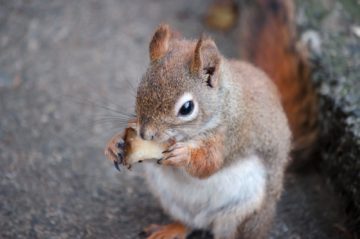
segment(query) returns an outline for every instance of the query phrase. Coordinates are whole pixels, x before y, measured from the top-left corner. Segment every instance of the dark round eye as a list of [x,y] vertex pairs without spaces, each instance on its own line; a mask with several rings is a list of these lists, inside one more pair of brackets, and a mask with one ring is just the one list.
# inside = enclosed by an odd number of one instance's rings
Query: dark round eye
[[182,105],[182,106],[179,111],[179,115],[182,116],[186,116],[192,113],[194,109],[194,102],[192,101],[188,101],[186,102]]

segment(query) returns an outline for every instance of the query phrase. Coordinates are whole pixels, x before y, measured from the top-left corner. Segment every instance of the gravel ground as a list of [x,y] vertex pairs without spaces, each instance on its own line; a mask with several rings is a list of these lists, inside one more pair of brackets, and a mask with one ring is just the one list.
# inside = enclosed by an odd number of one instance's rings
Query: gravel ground
[[[95,1],[84,0],[44,1],[39,0],[25,1],[0,1],[0,217],[0,238],[137,238],[141,228],[151,223],[163,223],[171,221],[162,211],[157,202],[150,194],[142,179],[141,168],[136,168],[131,172],[118,173],[103,155],[103,147],[107,139],[122,127],[119,123],[124,116],[115,111],[131,112],[136,85],[148,62],[148,43],[155,27],[161,22],[168,22],[188,37],[196,37],[203,31],[207,31],[200,21],[208,3],[204,1],[167,1],[153,0],[147,1],[131,0],[117,1],[113,0]],[[315,171],[305,174],[287,174],[286,188],[278,209],[278,215],[271,238],[344,238],[343,221],[338,200],[326,182]],[[225,56],[237,57],[237,30],[225,34],[209,32],[215,39]]]

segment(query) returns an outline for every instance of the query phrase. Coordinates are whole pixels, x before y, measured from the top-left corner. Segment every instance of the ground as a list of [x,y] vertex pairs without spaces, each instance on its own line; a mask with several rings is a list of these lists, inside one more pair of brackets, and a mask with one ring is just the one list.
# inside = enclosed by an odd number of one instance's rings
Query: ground
[[[0,197],[0,238],[137,238],[141,228],[151,223],[165,223],[171,221],[162,211],[156,199],[151,196],[143,180],[140,167],[130,172],[118,172],[103,154],[103,148],[107,139],[121,128],[125,112],[132,112],[136,85],[148,65],[148,43],[155,27],[162,22],[167,22],[187,37],[195,38],[204,31],[213,36],[223,54],[228,57],[238,57],[238,35],[236,31],[228,33],[217,33],[209,31],[202,23],[202,17],[208,4],[204,1],[166,1],[154,0],[146,1],[132,0],[76,1],[66,0],[62,1],[20,0],[8,1],[0,0]],[[346,234],[344,227],[340,201],[326,181],[315,170],[304,174],[287,173],[285,190],[278,208],[278,216],[270,238],[314,238],[318,239],[344,238]]]

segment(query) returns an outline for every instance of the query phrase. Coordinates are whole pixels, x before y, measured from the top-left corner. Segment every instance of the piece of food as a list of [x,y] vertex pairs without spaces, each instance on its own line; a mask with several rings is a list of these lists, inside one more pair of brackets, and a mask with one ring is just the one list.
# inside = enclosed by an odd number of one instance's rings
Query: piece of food
[[140,137],[138,135],[136,130],[132,128],[127,128],[125,132],[125,138],[124,136],[125,146],[124,150],[125,156],[124,164],[129,166],[135,163],[144,161],[145,160],[160,160],[163,156],[162,152],[166,150],[172,143],[172,142],[163,143],[161,144],[154,141],[144,140]]

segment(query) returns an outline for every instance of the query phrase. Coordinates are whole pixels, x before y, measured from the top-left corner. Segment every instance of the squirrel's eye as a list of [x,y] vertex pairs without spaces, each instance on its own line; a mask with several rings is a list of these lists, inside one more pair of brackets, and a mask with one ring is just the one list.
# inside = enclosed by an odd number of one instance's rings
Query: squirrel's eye
[[182,106],[179,111],[179,115],[182,116],[186,116],[190,114],[191,114],[194,109],[194,102],[192,101],[189,101],[185,102]]

